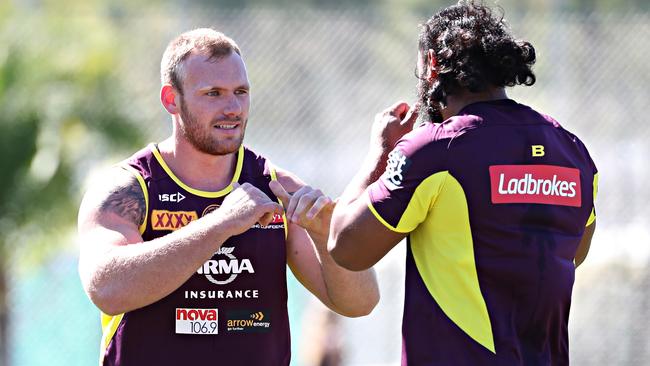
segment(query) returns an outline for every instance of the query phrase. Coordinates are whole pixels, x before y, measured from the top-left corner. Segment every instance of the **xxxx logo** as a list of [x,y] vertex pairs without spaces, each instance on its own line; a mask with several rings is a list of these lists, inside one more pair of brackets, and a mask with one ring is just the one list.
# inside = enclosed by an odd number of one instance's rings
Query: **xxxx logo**
[[170,230],[174,231],[189,224],[192,221],[198,219],[197,213],[194,211],[177,211],[157,210],[153,210],[151,217],[153,230]]

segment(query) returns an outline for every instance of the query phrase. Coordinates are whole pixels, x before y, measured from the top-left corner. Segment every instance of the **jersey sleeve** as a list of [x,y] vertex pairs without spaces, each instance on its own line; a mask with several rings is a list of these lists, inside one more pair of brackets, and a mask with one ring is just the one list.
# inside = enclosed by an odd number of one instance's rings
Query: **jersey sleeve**
[[598,186],[599,174],[597,170],[596,170],[594,174],[593,183],[593,198],[592,209],[589,217],[587,221],[586,226],[592,225],[595,220],[596,220],[596,216],[595,203],[598,191]]
[[390,230],[401,233],[408,233],[412,231],[425,219],[444,183],[447,174],[443,170],[436,175],[436,167],[432,166],[430,148],[429,144],[425,140],[426,134],[422,131],[418,132],[414,131],[404,136],[388,156],[386,169],[380,178],[367,188],[368,208],[379,221]]
[[599,173],[597,168],[588,150],[584,144],[581,140],[577,139],[581,145],[582,148],[588,160],[591,170],[593,174],[593,181],[592,186],[593,192],[591,205],[591,211],[585,226],[589,226],[596,220],[596,216],[595,203],[598,191]]

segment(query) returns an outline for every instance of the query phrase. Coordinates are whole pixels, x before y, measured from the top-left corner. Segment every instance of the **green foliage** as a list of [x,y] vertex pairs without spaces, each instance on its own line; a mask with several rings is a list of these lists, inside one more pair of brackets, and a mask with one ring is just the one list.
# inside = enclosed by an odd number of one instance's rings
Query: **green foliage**
[[[117,77],[115,66],[120,58],[115,26],[100,16],[86,15],[75,19],[50,15],[46,6],[39,12],[28,15],[25,9],[13,9],[4,6],[0,11],[0,109],[0,168],[3,174],[0,183],[0,227],[3,231],[3,237],[0,241],[0,256],[6,257],[3,251],[17,248],[45,253],[42,242],[53,248],[62,245],[52,238],[52,233],[73,227],[79,202],[79,177],[93,148],[103,149],[107,152],[127,150],[142,142],[142,138],[122,106],[126,97],[125,88]],[[20,247],[7,242],[7,237],[20,242]]]

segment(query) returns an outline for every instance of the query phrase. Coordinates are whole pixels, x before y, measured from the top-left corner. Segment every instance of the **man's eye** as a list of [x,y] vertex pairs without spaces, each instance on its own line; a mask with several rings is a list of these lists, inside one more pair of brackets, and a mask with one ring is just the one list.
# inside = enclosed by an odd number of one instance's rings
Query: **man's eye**
[[248,93],[248,90],[244,89],[240,89],[236,91],[236,95],[237,94],[243,95]]
[[210,91],[205,94],[208,96],[218,96],[220,95],[218,91]]

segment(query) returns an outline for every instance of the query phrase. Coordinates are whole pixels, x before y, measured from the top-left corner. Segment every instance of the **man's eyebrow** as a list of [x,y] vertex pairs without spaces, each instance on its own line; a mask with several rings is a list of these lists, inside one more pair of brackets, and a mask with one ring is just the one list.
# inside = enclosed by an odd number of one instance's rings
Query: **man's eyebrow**
[[[197,90],[202,91],[219,91],[228,90],[229,88],[218,86],[212,86],[206,85],[208,86],[201,87]],[[249,84],[242,84],[234,88],[234,90],[245,89],[247,90],[251,88]]]

